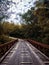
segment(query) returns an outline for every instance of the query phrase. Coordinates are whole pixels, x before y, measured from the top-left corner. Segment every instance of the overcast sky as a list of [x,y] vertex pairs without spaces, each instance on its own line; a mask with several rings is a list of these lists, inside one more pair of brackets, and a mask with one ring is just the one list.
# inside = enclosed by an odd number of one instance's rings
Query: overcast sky
[[[35,5],[33,3],[37,0],[12,0],[14,3],[10,5],[10,9],[8,11],[10,14],[10,19],[9,17],[8,21],[13,21],[15,23],[20,24],[21,19],[19,15],[21,12],[22,14],[28,11],[28,9],[29,9]],[[9,1],[10,1],[11,0],[9,0]]]

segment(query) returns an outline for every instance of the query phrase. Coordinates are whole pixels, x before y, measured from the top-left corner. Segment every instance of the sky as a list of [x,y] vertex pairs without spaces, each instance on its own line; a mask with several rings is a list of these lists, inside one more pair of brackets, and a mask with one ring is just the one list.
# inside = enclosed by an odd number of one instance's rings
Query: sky
[[[19,14],[22,14],[28,11],[28,9],[29,9],[35,5],[33,3],[37,0],[12,0],[12,2],[15,2],[10,5],[10,10],[9,8],[8,12],[10,15],[9,19],[8,20],[9,22],[12,21],[16,24],[20,24],[22,21],[21,16],[20,18]],[[9,1],[10,1],[11,0],[9,0]]]

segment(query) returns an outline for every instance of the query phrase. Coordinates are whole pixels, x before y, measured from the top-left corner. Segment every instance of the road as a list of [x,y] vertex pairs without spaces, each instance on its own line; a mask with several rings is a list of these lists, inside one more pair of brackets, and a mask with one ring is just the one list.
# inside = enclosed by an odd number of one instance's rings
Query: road
[[[47,61],[49,62],[49,59],[45,55],[42,55],[42,53],[33,46],[29,42],[19,39],[19,41],[6,57],[0,65],[49,65],[49,63],[47,64]],[[39,52],[38,55],[37,52]],[[39,54],[40,53],[40,55]],[[44,61],[44,62],[43,61]],[[45,62],[45,63],[44,63]]]

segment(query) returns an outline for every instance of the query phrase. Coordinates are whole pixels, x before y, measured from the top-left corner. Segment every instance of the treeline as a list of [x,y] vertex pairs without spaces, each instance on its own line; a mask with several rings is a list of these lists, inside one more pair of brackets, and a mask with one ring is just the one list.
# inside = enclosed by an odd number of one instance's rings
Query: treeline
[[24,24],[21,25],[21,28],[18,28],[11,32],[10,35],[13,36],[23,38],[28,38],[33,39],[40,42],[47,44],[49,44],[49,7],[48,9],[49,5],[48,2],[40,3],[40,1],[38,1],[34,4],[36,4],[36,6],[31,8],[32,9],[28,10],[28,12],[22,15],[21,15],[23,19]]
[[27,13],[26,11],[26,13],[21,15],[23,20],[23,23],[20,25],[15,25],[14,23],[4,22],[0,23],[1,24],[0,27],[0,35],[3,34],[14,37],[21,38],[29,39],[33,39],[40,42],[47,44],[49,44],[49,11],[48,7],[49,7],[48,3],[44,4],[46,3],[40,3],[38,0],[36,3],[36,6],[31,8],[30,11],[29,9]]
[[26,36],[25,34],[26,37],[28,34],[29,38],[31,38],[35,40],[39,41],[43,43],[49,44],[49,3],[46,1],[42,3],[39,1],[37,1],[35,2],[36,6],[31,8],[31,10],[28,10],[28,12],[22,15],[23,19],[25,19],[26,24],[27,22],[28,28],[26,30],[26,34],[25,32]]
[[14,26],[14,24],[10,24],[9,22],[2,22],[1,20],[0,25],[0,44],[3,44],[12,40],[14,40],[10,38],[9,33],[13,30]]

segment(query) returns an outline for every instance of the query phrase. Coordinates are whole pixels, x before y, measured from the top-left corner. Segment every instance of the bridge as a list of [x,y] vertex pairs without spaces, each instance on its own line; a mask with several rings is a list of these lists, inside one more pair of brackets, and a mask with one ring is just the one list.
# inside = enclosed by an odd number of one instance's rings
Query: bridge
[[[18,42],[13,42],[15,43],[10,50],[9,49],[5,55],[4,60],[3,58],[2,62],[0,58],[0,65],[49,65],[49,57],[48,57],[45,55],[31,44],[29,44],[31,43],[25,40],[19,39],[18,38]],[[8,51],[9,51],[9,52],[8,53]]]

